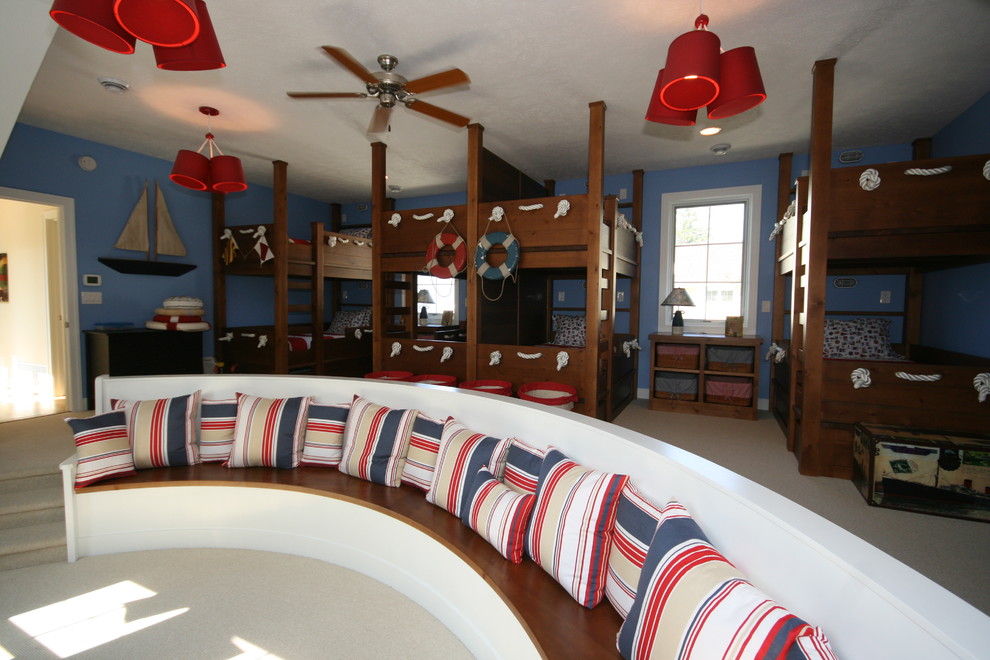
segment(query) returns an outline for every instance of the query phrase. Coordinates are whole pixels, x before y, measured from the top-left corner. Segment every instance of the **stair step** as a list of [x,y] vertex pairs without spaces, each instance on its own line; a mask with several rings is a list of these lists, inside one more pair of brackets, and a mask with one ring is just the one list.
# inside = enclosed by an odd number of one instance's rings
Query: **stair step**
[[61,563],[67,561],[67,550],[65,544],[58,546],[53,546],[37,550],[23,552],[4,555],[0,555],[0,571],[10,570],[54,563]]
[[0,530],[52,523],[64,524],[65,518],[64,506],[60,505],[56,507],[43,508],[16,512],[0,515]]
[[18,491],[35,490],[47,488],[56,488],[61,490],[61,482],[62,478],[60,472],[45,472],[39,474],[13,477],[9,478],[0,477],[0,500],[4,499],[6,493]]
[[55,547],[65,546],[66,540],[64,523],[53,522],[44,524],[0,530],[0,558],[9,555],[13,555]]

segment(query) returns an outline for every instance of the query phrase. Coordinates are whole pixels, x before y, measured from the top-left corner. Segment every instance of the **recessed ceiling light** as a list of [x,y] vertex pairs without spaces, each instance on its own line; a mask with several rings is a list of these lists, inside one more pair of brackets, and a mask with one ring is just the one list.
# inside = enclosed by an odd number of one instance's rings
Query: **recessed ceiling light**
[[725,155],[731,147],[731,145],[726,143],[721,143],[711,147],[710,150],[715,154],[721,156]]
[[715,126],[710,126],[700,130],[699,133],[702,135],[708,136],[715,135],[721,132],[722,128]]
[[390,192],[396,193],[401,192],[402,189],[400,185],[392,184],[388,186]]
[[108,77],[99,77],[98,81],[103,88],[110,93],[119,94],[125,94],[129,89],[129,83],[119,79]]

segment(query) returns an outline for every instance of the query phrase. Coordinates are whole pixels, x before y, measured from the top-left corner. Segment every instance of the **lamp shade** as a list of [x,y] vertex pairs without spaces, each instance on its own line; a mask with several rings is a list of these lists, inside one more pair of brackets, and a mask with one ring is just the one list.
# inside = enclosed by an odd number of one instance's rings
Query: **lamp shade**
[[210,159],[195,151],[179,149],[169,178],[176,184],[198,191],[210,189],[210,174],[211,168]]
[[91,43],[116,53],[129,54],[134,53],[136,39],[120,25],[115,16],[113,6],[115,0],[55,0],[49,12],[54,21],[69,32]]
[[694,303],[684,288],[674,287],[668,295],[660,304],[664,306],[694,306]]
[[200,31],[200,21],[196,8],[195,0],[115,0],[113,10],[118,21],[126,30],[139,39],[153,45],[175,47],[186,45],[196,39]]
[[206,70],[224,68],[226,64],[211,20],[204,0],[195,0],[200,23],[200,29],[198,37],[189,44],[178,47],[171,47],[153,46],[157,67],[164,70],[183,71]]
[[237,157],[226,155],[218,155],[209,160],[209,166],[213,191],[223,193],[239,192],[247,189],[242,163]]
[[658,75],[656,83],[649,104],[645,119],[652,122],[680,126],[690,126],[696,123],[697,110],[680,111],[671,109],[661,102],[660,95],[664,73],[662,68]]
[[417,295],[417,302],[425,304],[434,304],[435,302],[430,293],[428,289],[420,289]]
[[720,58],[720,91],[718,97],[708,105],[708,118],[721,119],[741,113],[763,102],[767,97],[754,48],[750,47],[740,47],[724,52]]
[[[681,35],[672,41],[668,49],[661,91],[661,101],[671,109],[683,111],[698,109],[711,103],[719,94],[720,50],[720,40],[717,35],[701,28]],[[701,15],[695,23],[700,27],[707,24],[707,16]]]

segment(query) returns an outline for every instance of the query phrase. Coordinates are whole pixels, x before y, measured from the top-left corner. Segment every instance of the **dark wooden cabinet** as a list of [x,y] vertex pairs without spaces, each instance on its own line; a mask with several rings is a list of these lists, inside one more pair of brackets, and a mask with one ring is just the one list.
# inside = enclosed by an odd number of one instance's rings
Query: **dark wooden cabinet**
[[114,376],[172,374],[197,374],[203,372],[202,355],[203,334],[199,332],[188,332],[142,329],[121,329],[123,330],[86,331],[86,353],[88,396],[91,409],[94,403],[94,379],[103,374]]

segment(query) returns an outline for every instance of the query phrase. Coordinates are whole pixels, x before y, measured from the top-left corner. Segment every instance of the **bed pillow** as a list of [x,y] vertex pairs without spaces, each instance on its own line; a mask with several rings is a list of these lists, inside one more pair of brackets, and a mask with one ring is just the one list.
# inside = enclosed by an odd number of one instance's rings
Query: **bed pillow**
[[339,468],[343,473],[366,480],[392,487],[399,487],[407,455],[411,433],[418,413],[416,409],[394,409],[354,396],[346,423],[342,456]]
[[161,399],[137,401],[117,400],[113,402],[115,409],[123,409],[126,415],[128,436],[130,441],[134,465],[138,469],[194,465],[200,462],[197,437],[200,391],[188,395]]
[[524,538],[526,529],[535,500],[535,495],[518,493],[496,479],[486,466],[476,473],[465,493],[465,504],[460,516],[463,523],[478,533],[497,549],[502,556],[514,563],[521,563],[524,549]]
[[467,501],[467,490],[477,471],[486,465],[495,476],[504,468],[505,456],[512,439],[500,439],[470,430],[450,416],[445,422],[440,442],[434,478],[426,495],[426,500],[459,517]]
[[327,329],[327,332],[334,334],[344,334],[348,328],[352,328],[365,327],[370,324],[371,308],[361,308],[363,309],[345,310],[337,311]]
[[824,635],[773,601],[746,580],[737,569],[714,548],[696,523],[679,503],[672,501],[663,509],[660,521],[646,557],[637,591],[637,598],[618,635],[617,646],[623,657],[628,659],[650,657],[701,660],[731,656],[736,658],[835,659]]
[[231,468],[255,467],[294,468],[298,466],[303,433],[310,401],[309,397],[269,398],[237,393],[238,404],[233,445],[225,466]]
[[585,316],[581,315],[560,314],[556,313],[552,315],[552,320],[554,331],[554,338],[552,343],[556,345],[565,346],[584,347],[586,342],[586,331]]
[[87,418],[66,418],[65,420],[72,430],[76,449],[75,487],[79,488],[102,480],[136,474],[127,433],[126,416],[124,410],[117,410]]
[[517,438],[513,438],[508,450],[504,472],[504,480],[506,485],[514,491],[525,494],[535,494],[540,471],[545,454],[544,450],[532,447]]
[[233,444],[235,425],[237,413],[237,398],[218,400],[205,400],[201,401],[199,448],[201,462],[222,462],[228,459]]
[[904,358],[893,350],[890,343],[890,320],[881,318],[857,318],[848,320],[826,319],[824,330],[823,347],[823,357],[834,359],[904,360]]
[[611,545],[608,557],[608,568],[605,580],[605,596],[622,617],[626,618],[635,601],[637,587],[647,552],[661,517],[662,509],[643,496],[629,481],[620,493]]
[[300,465],[311,467],[337,467],[341,460],[345,427],[351,404],[319,404],[311,403],[309,406]]
[[407,457],[402,474],[402,483],[415,487],[424,491],[428,491],[433,480],[441,438],[445,422],[419,413],[414,423],[410,439]]
[[583,467],[570,459],[556,448],[549,447],[542,464],[531,522],[527,533],[526,550],[530,557],[561,584],[575,600],[586,607],[593,607],[601,601],[603,595],[608,554],[619,495],[628,480],[627,476],[598,471]]

